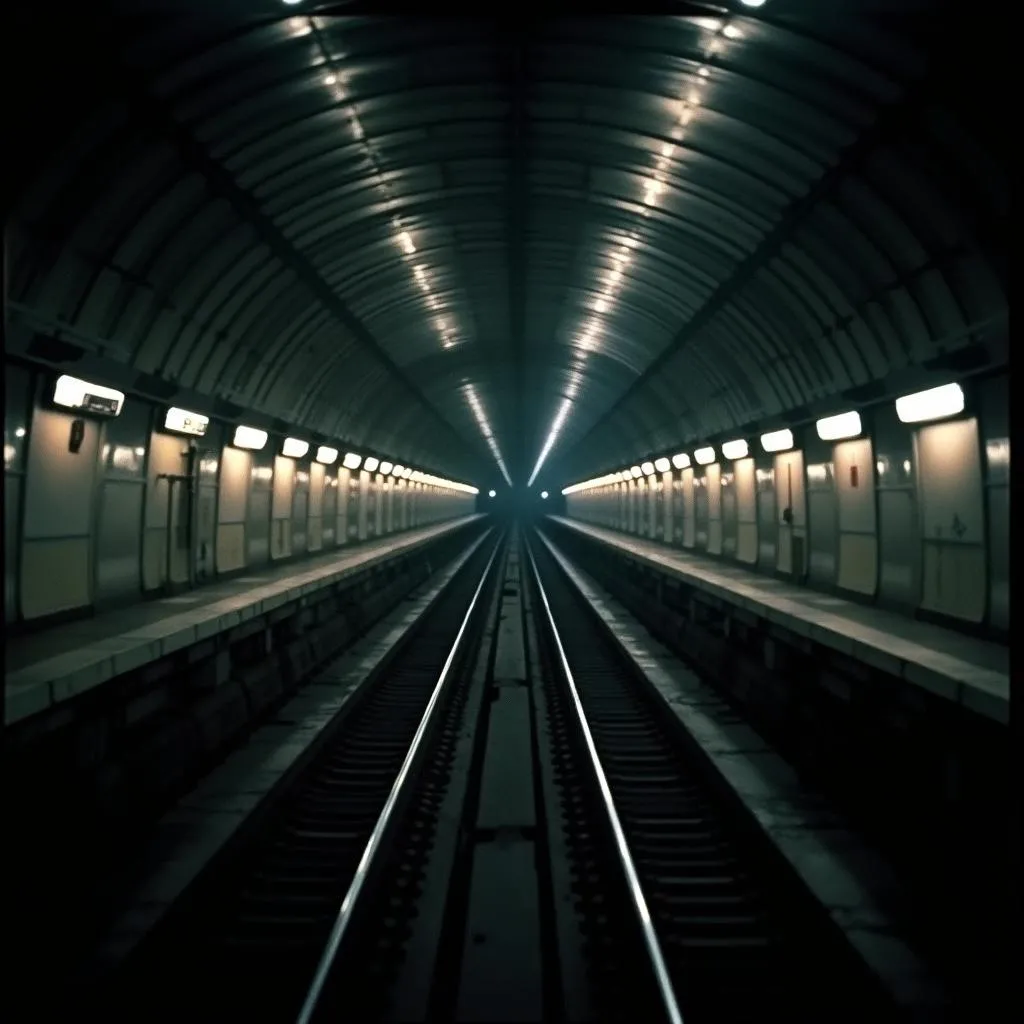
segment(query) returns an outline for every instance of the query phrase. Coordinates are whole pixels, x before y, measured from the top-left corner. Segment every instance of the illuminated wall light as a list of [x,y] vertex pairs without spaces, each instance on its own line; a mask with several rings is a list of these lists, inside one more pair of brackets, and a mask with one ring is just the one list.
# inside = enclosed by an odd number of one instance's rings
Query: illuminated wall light
[[655,467],[652,461],[646,461],[641,464],[642,473],[647,477],[655,473]]
[[333,465],[336,461],[339,454],[338,449],[328,446],[319,446],[316,453],[316,461],[326,465]]
[[124,393],[112,388],[96,384],[67,375],[61,375],[56,382],[53,395],[54,403],[64,407],[83,410],[111,416],[119,415],[125,399]]
[[741,4],[746,7],[755,8],[762,6],[767,0],[740,0]]
[[544,489],[541,493],[541,499],[546,500],[549,496],[549,492],[545,490]]
[[310,442],[296,438],[289,437],[284,440],[282,447],[282,456],[299,459],[304,457],[310,449]]
[[399,464],[395,464],[392,470],[392,475],[396,477],[401,477],[404,472],[405,467]]
[[488,491],[488,497],[492,499],[496,497],[496,492],[493,488]]
[[696,450],[694,453],[694,460],[700,465],[708,465],[715,461],[716,456],[714,447],[708,446]]
[[252,450],[262,450],[268,439],[268,431],[243,425],[238,425],[235,430],[232,443],[236,447]]
[[412,474],[412,469],[407,467],[402,474],[402,478],[407,480],[411,478]]
[[744,439],[736,439],[722,444],[721,449],[723,457],[732,460],[742,459],[747,457],[749,450],[748,442]]
[[819,438],[824,441],[834,441],[854,437],[861,433],[862,428],[860,414],[855,411],[851,411],[820,419],[816,422],[816,428]]
[[380,460],[375,457],[371,456],[365,459],[363,466],[365,470],[372,473],[372,472],[376,471],[380,464]]
[[192,436],[205,437],[209,423],[209,417],[180,408],[172,407],[167,410],[164,422],[164,429]]
[[690,456],[686,453],[677,453],[672,458],[672,464],[677,469],[683,469],[689,467],[691,463]]
[[358,469],[362,463],[362,456],[359,455],[353,452],[347,452],[343,459],[343,466],[348,469],[353,470]]
[[630,468],[630,474],[632,478],[638,478],[643,475],[642,466],[637,465]]
[[793,433],[790,429],[786,428],[775,431],[769,432],[761,435],[760,442],[765,453],[771,453],[789,450],[793,447],[794,443]]
[[380,470],[381,474],[387,476],[391,475],[394,467],[392,462],[388,461],[383,461],[380,466]]
[[669,471],[671,463],[667,457],[661,457],[655,460],[655,468],[659,473],[663,473]]
[[959,414],[964,410],[965,403],[963,390],[959,384],[952,383],[901,397],[896,400],[895,405],[898,418],[903,423],[914,423],[938,419]]
[[723,35],[730,39],[738,39],[742,37],[742,33],[740,29],[733,25],[729,24],[724,27],[722,31]]

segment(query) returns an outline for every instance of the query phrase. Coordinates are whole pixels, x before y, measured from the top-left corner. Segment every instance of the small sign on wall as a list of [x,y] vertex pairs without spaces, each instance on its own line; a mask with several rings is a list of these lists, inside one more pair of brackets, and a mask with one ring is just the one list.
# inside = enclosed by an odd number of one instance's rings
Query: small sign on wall
[[853,489],[859,486],[859,472],[857,464],[851,464],[850,469],[850,485]]
[[85,423],[84,419],[78,418],[71,422],[69,441],[69,452],[76,455],[80,450],[84,440],[85,432]]

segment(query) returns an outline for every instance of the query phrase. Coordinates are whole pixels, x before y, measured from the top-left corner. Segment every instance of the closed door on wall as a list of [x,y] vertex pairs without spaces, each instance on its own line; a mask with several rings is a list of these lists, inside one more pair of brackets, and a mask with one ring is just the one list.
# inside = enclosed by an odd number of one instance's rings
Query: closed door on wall
[[[119,416],[105,423],[100,467],[101,481],[94,551],[95,603],[99,605],[120,602],[138,595],[141,589],[143,515],[146,479],[146,458],[150,432],[151,411],[149,407],[128,398]],[[189,489],[179,481],[175,495],[185,519],[179,529],[170,533],[172,547],[188,549]],[[179,473],[184,474],[188,466],[188,443],[182,440],[178,445],[186,454],[180,457]]]
[[918,431],[916,443],[923,549],[923,609],[976,623],[983,621],[987,599],[987,566],[982,474],[977,420],[972,418],[928,425]]
[[774,485],[778,527],[777,544],[777,571],[801,580],[807,572],[807,506],[805,492],[805,468],[803,451],[796,450],[776,455],[774,465]]

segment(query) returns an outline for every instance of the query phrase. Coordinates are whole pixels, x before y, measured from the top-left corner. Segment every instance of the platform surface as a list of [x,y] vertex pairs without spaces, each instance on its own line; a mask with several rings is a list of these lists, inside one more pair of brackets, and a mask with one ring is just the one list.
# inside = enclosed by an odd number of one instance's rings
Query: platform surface
[[1003,723],[1008,723],[1010,694],[1009,647],[829,594],[821,593],[703,555],[559,516],[548,516],[553,521],[618,550],[783,627],[918,686],[978,714]]
[[15,722],[104,683],[114,677],[234,627],[247,620],[315,592],[342,579],[420,548],[483,517],[476,513],[278,565],[265,564],[249,573],[214,583],[177,596],[151,600],[25,635],[5,637],[6,722]]

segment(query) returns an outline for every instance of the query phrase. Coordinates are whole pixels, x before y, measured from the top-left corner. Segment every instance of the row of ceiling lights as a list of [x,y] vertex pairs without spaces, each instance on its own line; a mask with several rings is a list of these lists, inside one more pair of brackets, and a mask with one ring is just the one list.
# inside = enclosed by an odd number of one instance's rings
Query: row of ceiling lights
[[[435,293],[431,278],[432,270],[418,253],[412,231],[402,221],[401,217],[395,213],[391,222],[395,243],[411,266],[414,281],[423,293],[430,313],[437,314],[432,322],[439,335],[442,348],[448,351],[460,341],[450,313],[444,310],[443,298]],[[368,140],[354,103],[348,99],[342,73],[336,66],[336,61],[326,49],[320,37],[317,33],[315,37],[320,53],[320,64],[324,69],[323,82],[337,103],[346,105],[346,111],[354,138],[360,144],[371,167],[376,185],[385,193],[389,206],[394,207],[398,202],[392,194],[390,183],[382,171],[374,148]],[[489,423],[478,401],[469,398],[471,408],[504,476],[508,479],[507,470],[498,450]],[[317,23],[315,18],[292,18],[291,31],[293,36],[303,37],[314,33]],[[469,394],[475,396],[471,389]]]
[[[687,86],[684,98],[680,102],[679,120],[671,132],[672,141],[662,144],[653,177],[645,179],[642,215],[646,217],[664,190],[667,169],[676,150],[702,102],[701,88],[711,74],[708,64],[700,63],[696,69],[696,82]],[[560,405],[529,480],[531,485],[558,438],[583,380],[583,370],[589,353],[598,347],[597,339],[605,326],[599,317],[590,316],[585,320],[574,345],[573,367],[566,397]],[[623,280],[625,269],[632,259],[632,251],[642,244],[638,231],[624,235],[610,254],[611,266],[592,307],[593,312],[601,316],[609,313]],[[700,17],[694,20],[699,27],[712,34],[705,48],[708,57],[720,53],[724,39],[735,40],[742,38],[742,29],[725,19]],[[760,7],[766,0],[743,0],[745,7]]]
[[[64,374],[58,377],[55,383],[52,398],[54,404],[63,408],[87,412],[106,418],[115,418],[120,415],[125,399],[125,393],[117,389]],[[420,482],[462,493],[477,494],[477,488],[467,484],[442,478],[389,461],[348,451],[341,462],[346,469],[355,470],[361,467],[369,472],[378,472],[383,476]],[[209,429],[210,416],[178,407],[169,407],[164,416],[163,431],[195,438],[205,437]],[[270,433],[262,428],[241,424],[235,427],[231,442],[234,447],[258,451],[266,448]],[[280,450],[280,456],[296,459],[306,458],[312,446],[308,440],[289,436],[284,438]],[[319,463],[332,466],[339,458],[339,449],[328,445],[318,445],[314,458]]]
[[[965,403],[963,389],[959,384],[953,383],[898,398],[895,403],[897,416],[902,423],[922,423],[956,415],[963,411]],[[673,468],[681,470],[692,465],[689,453],[681,452],[671,457],[663,456],[625,469],[571,485],[561,491],[565,495],[665,472]],[[863,427],[860,412],[852,410],[816,420],[815,427],[819,438],[830,443],[854,438],[861,434]],[[790,450],[795,444],[792,430],[784,428],[761,434],[760,443],[764,453],[776,453]],[[738,438],[722,443],[720,449],[723,458],[733,461],[748,457],[750,448],[747,439]],[[709,465],[717,460],[716,448],[710,445],[695,449],[692,459],[699,465]]]

